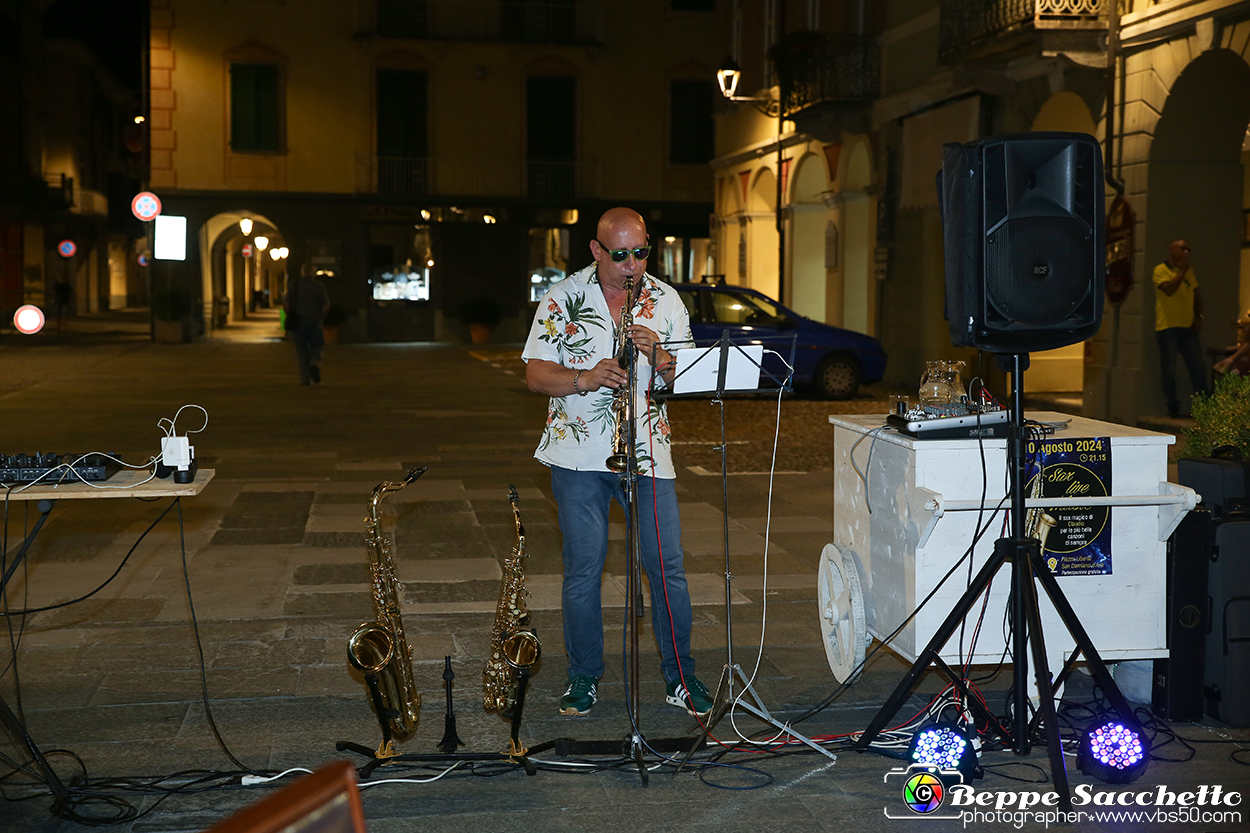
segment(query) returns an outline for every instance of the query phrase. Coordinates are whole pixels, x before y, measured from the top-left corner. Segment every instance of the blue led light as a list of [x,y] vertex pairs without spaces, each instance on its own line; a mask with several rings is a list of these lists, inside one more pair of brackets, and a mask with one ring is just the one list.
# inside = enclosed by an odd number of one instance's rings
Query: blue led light
[[1132,724],[1111,720],[1092,727],[1087,731],[1078,755],[1078,766],[1082,772],[1111,783],[1126,783],[1138,777],[1146,766],[1149,758],[1149,743]]
[[935,727],[922,730],[916,737],[911,757],[917,763],[931,764],[944,769],[957,769],[968,747],[968,741],[956,730],[945,727]]

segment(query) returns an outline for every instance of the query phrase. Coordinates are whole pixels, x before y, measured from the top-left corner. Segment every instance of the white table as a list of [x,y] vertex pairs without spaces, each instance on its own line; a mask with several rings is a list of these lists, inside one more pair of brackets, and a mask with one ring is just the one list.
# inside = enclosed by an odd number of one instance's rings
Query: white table
[[[984,564],[1004,530],[1010,499],[975,548],[971,573],[965,561],[918,612],[916,608],[967,550],[973,540],[983,488],[982,452],[988,481],[985,520],[1006,495],[1006,439],[919,440],[885,427],[883,416],[829,416],[834,432],[834,546],[826,547],[821,566],[821,601],[830,663],[840,680],[862,653],[860,645],[847,645],[857,610],[841,585],[858,583],[862,592],[862,614],[868,635],[884,640],[915,611],[915,616],[889,644],[892,649],[913,662],[964,593],[969,577]],[[1049,439],[1111,438],[1111,495],[1102,501],[1111,507],[1111,574],[1059,576],[1058,582],[1104,661],[1166,657],[1166,539],[1198,498],[1191,490],[1167,482],[1167,451],[1175,436],[1055,413],[1027,413],[1025,418],[1069,424]],[[971,663],[998,663],[1003,657],[1006,642],[1004,620],[1011,574],[1005,568],[995,577]],[[1048,662],[1054,674],[1075,645],[1049,600],[1039,588]],[[940,653],[952,665],[962,658],[958,631]],[[982,608],[978,603],[965,621],[963,659]]]

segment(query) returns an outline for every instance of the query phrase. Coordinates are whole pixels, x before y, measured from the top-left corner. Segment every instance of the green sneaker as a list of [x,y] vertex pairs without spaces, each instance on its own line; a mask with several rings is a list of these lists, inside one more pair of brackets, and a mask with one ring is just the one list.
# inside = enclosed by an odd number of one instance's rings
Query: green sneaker
[[692,674],[687,674],[685,678],[685,686],[681,679],[668,683],[666,702],[684,709],[693,716],[706,716],[711,710],[714,704],[712,697],[704,685]]
[[560,699],[559,704],[560,714],[572,716],[587,715],[597,701],[597,688],[598,678],[590,675],[574,675],[568,679],[568,683],[565,693]]

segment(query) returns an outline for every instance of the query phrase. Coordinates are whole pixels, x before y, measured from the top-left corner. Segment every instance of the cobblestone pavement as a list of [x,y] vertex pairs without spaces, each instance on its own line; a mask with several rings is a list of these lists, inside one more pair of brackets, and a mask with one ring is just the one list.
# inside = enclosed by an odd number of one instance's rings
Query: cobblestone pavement
[[[200,465],[217,473],[200,496],[184,499],[136,545],[169,504],[122,500],[59,500],[7,591],[7,611],[40,611],[4,617],[0,689],[65,782],[186,771],[313,767],[337,757],[336,740],[376,745],[379,733],[361,681],[345,662],[346,638],[372,611],[362,521],[372,487],[415,466],[429,466],[423,478],[384,502],[383,525],[393,543],[415,683],[424,700],[420,728],[402,751],[432,753],[444,734],[443,658],[452,657],[457,731],[467,750],[495,752],[507,744],[508,724],[481,709],[480,676],[489,648],[503,558],[517,542],[506,487],[516,484],[526,531],[529,603],[544,652],[527,697],[522,737],[530,745],[565,737],[621,748],[628,732],[623,642],[623,528],[615,521],[604,585],[608,669],[594,713],[585,718],[561,718],[554,707],[565,682],[561,640],[559,536],[547,472],[532,459],[546,402],[526,390],[514,347],[479,350],[441,345],[354,345],[329,347],[321,386],[298,386],[294,354],[269,321],[190,345],[156,345],[144,342],[139,314],[124,328],[106,319],[98,332],[71,334],[60,344],[0,337],[0,452],[109,450],[141,462],[158,449],[159,421],[189,402],[206,407],[210,420],[193,442]],[[862,730],[908,665],[889,650],[876,655],[859,683],[837,693],[822,637],[816,583],[821,551],[832,535],[831,412],[882,412],[885,393],[870,388],[848,404],[785,398],[771,493],[768,475],[778,405],[764,398],[726,400],[728,555],[719,451],[720,408],[706,401],[672,402],[686,561],[695,611],[694,651],[700,678],[713,687],[730,654],[751,678],[759,701],[784,723],[829,700],[829,706],[798,725],[808,735],[827,737]],[[676,775],[655,756],[648,787],[630,766],[600,755],[591,768],[548,750],[539,774],[467,765],[431,783],[375,784],[363,792],[370,833],[413,830],[808,831],[897,828],[882,812],[908,813],[884,777],[896,760],[841,752],[836,763],[797,744],[784,756],[735,755]],[[240,786],[236,773],[229,788],[167,798],[112,789],[147,815],[113,826],[122,831],[196,831],[273,789]],[[1152,762],[1142,788],[1242,783],[1245,771],[1229,761],[1229,741],[1246,735],[1207,721],[1182,732],[1203,741],[1191,763]],[[642,636],[639,727],[647,740],[693,737],[699,729],[686,714],[665,704],[654,641],[646,627]],[[0,831],[72,831],[84,825],[50,816],[50,801],[19,775],[0,780],[0,805]],[[984,789],[1011,790],[1049,768],[1044,749],[1023,758],[992,751]],[[4,506],[8,557],[39,511],[10,493]],[[722,739],[767,728],[739,708],[712,731]],[[911,716],[942,684],[930,671],[899,721]],[[999,707],[1008,672],[982,683],[992,707]],[[427,780],[442,770],[386,768],[385,772]],[[200,427],[199,415],[183,411],[178,431]],[[107,816],[109,805],[87,803],[79,811]],[[0,755],[24,757],[0,735]]]

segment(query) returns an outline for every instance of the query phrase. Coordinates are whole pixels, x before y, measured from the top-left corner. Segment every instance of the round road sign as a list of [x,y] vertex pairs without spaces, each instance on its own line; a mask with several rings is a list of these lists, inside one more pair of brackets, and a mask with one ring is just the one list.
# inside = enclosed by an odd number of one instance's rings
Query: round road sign
[[23,334],[35,334],[41,330],[45,322],[45,316],[39,308],[33,305],[23,305],[16,310],[13,320],[15,328]]
[[62,257],[67,258],[73,257],[77,251],[77,247],[73,240],[66,239],[57,244],[57,251]]
[[137,219],[145,222],[152,220],[161,213],[162,207],[160,200],[154,193],[144,191],[138,194],[133,198],[131,206],[132,212]]

